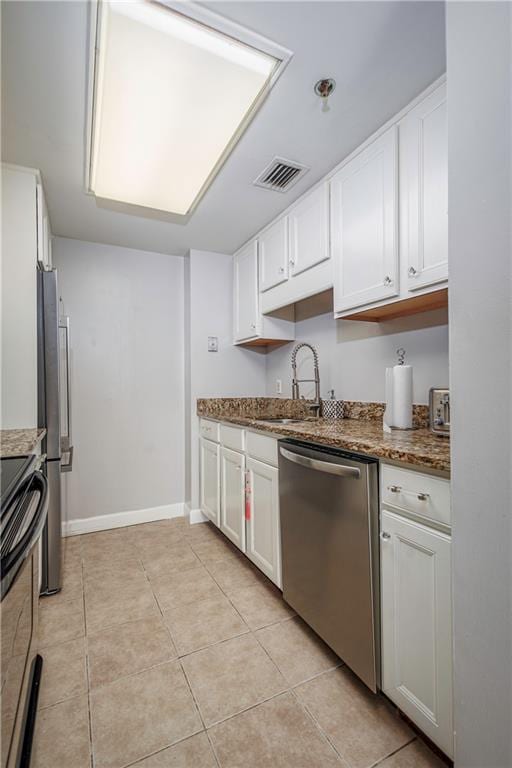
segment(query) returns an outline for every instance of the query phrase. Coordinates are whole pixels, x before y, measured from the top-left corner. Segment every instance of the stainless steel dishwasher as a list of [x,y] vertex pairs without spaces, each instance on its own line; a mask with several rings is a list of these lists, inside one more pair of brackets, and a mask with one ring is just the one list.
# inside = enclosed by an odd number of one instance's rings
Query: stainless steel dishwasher
[[375,692],[380,682],[378,549],[378,466],[377,461],[346,452],[312,445],[293,440],[284,440],[279,443],[279,484],[282,552],[283,596],[286,601],[367,685]]

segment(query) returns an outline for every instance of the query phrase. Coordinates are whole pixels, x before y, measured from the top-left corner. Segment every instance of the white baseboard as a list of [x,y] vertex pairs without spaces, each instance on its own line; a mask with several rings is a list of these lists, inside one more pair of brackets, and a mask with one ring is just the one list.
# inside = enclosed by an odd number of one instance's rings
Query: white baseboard
[[191,509],[187,504],[187,508],[185,513],[189,518],[190,524],[194,524],[201,523],[210,521],[208,517],[204,515],[200,509]]
[[63,521],[62,528],[62,534],[64,537],[128,526],[142,523],[174,518],[183,516],[185,512],[185,504],[182,502],[160,506],[146,509],[136,510],[80,519]]

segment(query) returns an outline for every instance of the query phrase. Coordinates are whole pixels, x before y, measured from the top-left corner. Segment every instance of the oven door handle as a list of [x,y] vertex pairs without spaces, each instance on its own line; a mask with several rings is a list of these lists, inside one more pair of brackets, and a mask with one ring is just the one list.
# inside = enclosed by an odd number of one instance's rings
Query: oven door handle
[[10,570],[26,557],[29,552],[40,535],[46,520],[48,505],[48,482],[46,477],[41,472],[37,471],[33,475],[30,484],[30,491],[39,491],[41,495],[40,499],[31,521],[25,533],[19,542],[2,558],[1,567],[1,574],[3,578],[8,574]]
[[300,454],[294,453],[280,446],[280,452],[283,457],[288,460],[299,465],[315,470],[347,478],[359,479],[361,475],[360,469],[356,468],[311,458]]

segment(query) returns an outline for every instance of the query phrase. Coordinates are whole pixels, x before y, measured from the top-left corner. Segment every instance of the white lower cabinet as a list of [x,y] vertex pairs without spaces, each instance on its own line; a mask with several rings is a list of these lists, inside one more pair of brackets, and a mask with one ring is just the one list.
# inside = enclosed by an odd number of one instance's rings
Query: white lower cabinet
[[221,493],[220,526],[221,531],[239,548],[245,552],[245,455],[221,446],[220,451],[220,473]]
[[277,438],[250,432],[228,425],[202,419],[200,425],[200,433],[220,437],[220,445],[211,439],[200,436],[200,510],[272,581],[280,588],[282,587],[279,503],[279,473],[277,465]]
[[246,529],[246,554],[265,575],[275,583],[278,587],[282,587],[281,576],[279,501],[279,484],[278,479],[279,473],[277,468],[248,457],[246,461],[247,484],[249,511]]
[[200,437],[200,507],[202,512],[218,527],[220,526],[220,478],[219,474],[220,446],[216,443]]
[[450,536],[384,509],[381,518],[382,670],[382,690],[423,732],[449,756],[453,755],[452,689],[451,540]]

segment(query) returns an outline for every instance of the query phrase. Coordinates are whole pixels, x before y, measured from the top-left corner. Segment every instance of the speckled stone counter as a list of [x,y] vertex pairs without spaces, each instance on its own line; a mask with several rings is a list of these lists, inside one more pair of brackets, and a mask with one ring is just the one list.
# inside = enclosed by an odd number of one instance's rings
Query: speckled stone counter
[[18,429],[0,430],[0,456],[5,457],[32,453],[43,439],[47,431],[42,428],[35,428],[33,429]]
[[[390,433],[384,432],[382,426],[383,405],[379,403],[356,403],[352,401],[345,404],[345,412],[348,418],[333,420],[311,418],[305,402],[273,398],[225,398],[219,399],[201,399],[196,402],[198,415],[277,435],[335,447],[410,466],[448,476],[450,471],[450,442],[448,438],[434,435],[425,427],[428,411],[427,406],[415,406],[414,423],[423,425],[413,430],[394,430]],[[300,422],[289,424],[266,423],[265,418],[301,418]]]

